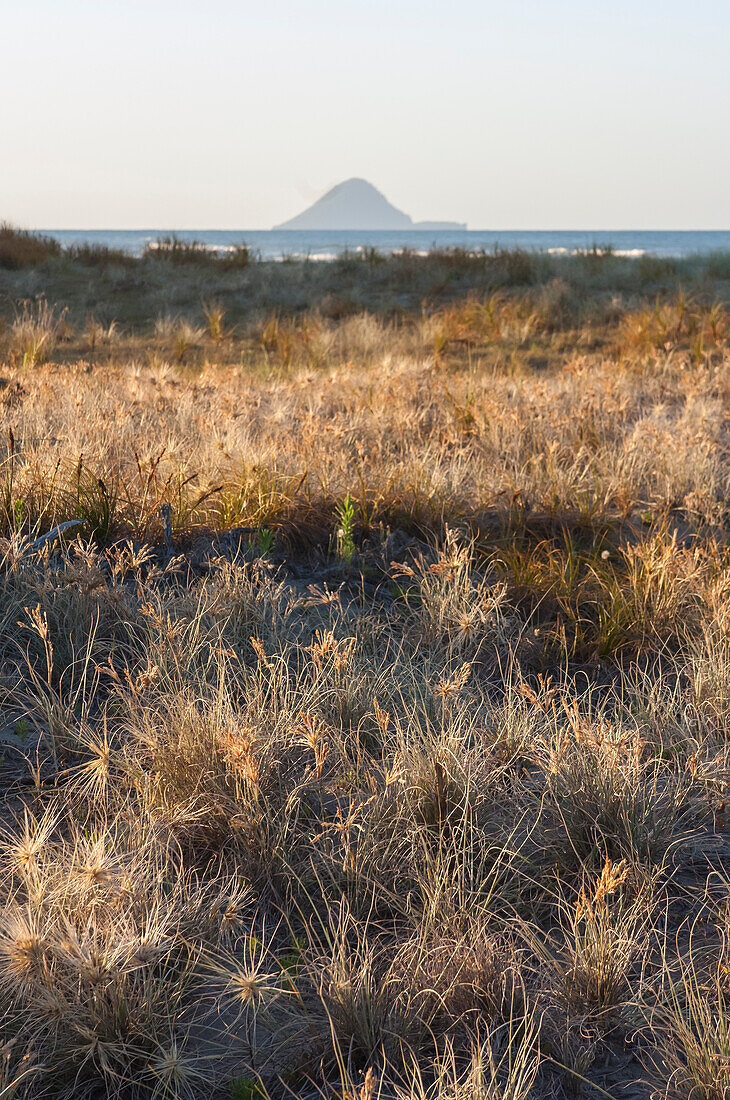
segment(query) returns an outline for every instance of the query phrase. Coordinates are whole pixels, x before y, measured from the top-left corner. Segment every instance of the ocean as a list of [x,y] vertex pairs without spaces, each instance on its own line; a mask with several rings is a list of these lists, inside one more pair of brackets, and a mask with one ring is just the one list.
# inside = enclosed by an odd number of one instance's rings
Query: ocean
[[64,244],[101,244],[139,254],[159,237],[174,234],[182,240],[201,242],[212,251],[226,251],[244,243],[263,259],[278,260],[289,258],[332,259],[346,250],[355,251],[373,247],[387,253],[407,248],[421,253],[437,248],[464,247],[470,249],[520,248],[559,254],[570,254],[580,250],[609,246],[619,255],[638,256],[649,254],[661,257],[678,257],[730,250],[730,231],[492,231],[470,230],[444,231],[340,231],[154,230],[41,230]]

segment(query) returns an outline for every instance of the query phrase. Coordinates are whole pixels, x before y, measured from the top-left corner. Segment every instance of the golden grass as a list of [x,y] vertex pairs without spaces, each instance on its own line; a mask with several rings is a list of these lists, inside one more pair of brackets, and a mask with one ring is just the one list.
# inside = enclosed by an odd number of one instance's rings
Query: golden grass
[[[0,685],[5,793],[0,839],[0,1095],[488,1100],[607,1094],[719,1100],[727,1089],[728,845],[730,691],[727,414],[730,358],[724,285],[700,273],[687,293],[639,289],[658,270],[596,253],[565,263],[517,256],[345,257],[329,268],[249,263],[225,270],[171,243],[167,255],[130,262],[150,280],[135,325],[114,310],[131,267],[96,279],[97,300],[31,297],[30,283],[76,277],[68,257],[10,271],[13,305],[2,333],[0,508]],[[457,290],[409,308],[353,308],[356,298],[451,276]],[[225,290],[245,280],[269,306],[238,314]],[[286,297],[297,284],[311,309],[290,308]],[[194,274],[198,298],[185,307]]]

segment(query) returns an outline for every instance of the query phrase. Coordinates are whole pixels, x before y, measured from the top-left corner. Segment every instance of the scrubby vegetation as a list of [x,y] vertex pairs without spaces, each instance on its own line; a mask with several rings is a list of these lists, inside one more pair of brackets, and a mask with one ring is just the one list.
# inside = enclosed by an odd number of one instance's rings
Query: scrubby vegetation
[[140,259],[59,254],[21,236],[22,261],[4,264],[1,289],[0,641],[4,799],[0,823],[0,1095],[475,1100],[594,1096],[721,1100],[730,1091],[728,806],[730,798],[729,287],[721,259],[660,262],[598,254],[559,259],[518,253],[344,257],[330,264],[233,262],[169,252]]

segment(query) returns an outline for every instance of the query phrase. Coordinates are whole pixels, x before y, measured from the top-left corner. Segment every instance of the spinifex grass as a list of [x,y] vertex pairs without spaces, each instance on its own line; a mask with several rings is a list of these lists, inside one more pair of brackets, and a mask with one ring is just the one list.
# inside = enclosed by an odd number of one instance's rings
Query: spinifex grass
[[[599,250],[565,260],[517,253],[346,256],[332,264],[265,264],[172,240],[142,259],[66,254],[5,232],[10,259],[0,278],[9,305],[0,340],[0,686],[4,800],[0,840],[0,1091],[30,1096],[330,1098],[354,1100],[534,1100],[596,1089],[612,1095],[647,1076],[658,1096],[719,1099],[727,1089],[727,851],[730,822],[730,621],[727,290],[718,258],[705,260],[634,263]],[[34,278],[47,295],[23,306]]]

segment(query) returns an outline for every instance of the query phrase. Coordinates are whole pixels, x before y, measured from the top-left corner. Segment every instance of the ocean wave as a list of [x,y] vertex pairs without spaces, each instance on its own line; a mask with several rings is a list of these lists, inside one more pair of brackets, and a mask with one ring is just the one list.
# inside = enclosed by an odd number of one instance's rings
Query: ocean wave
[[[647,255],[648,250],[640,248],[623,249],[603,248],[599,248],[595,249],[595,254],[600,255],[612,255],[618,257],[636,258]],[[568,255],[575,256],[589,254],[593,254],[594,249],[578,248],[569,249],[565,247],[552,247],[545,250],[549,255]]]
[[730,231],[724,231],[502,231],[481,230],[445,232],[410,230],[406,233],[341,231],[305,232],[284,232],[257,230],[182,230],[145,228],[140,230],[68,230],[38,229],[68,245],[100,245],[123,250],[139,257],[147,249],[160,249],[159,237],[177,237],[182,243],[195,241],[208,252],[222,256],[234,253],[243,245],[251,249],[251,255],[270,261],[307,258],[320,261],[336,259],[344,252],[361,254],[372,249],[386,255],[404,251],[419,255],[438,249],[458,248],[462,253],[510,249],[520,249],[557,258],[591,253],[594,248],[600,253],[603,246],[615,256],[629,260],[653,255],[660,258],[709,255],[714,252],[730,252]]
[[[182,238],[179,243],[183,246],[191,246],[194,244],[197,249],[213,254],[235,253],[242,247],[248,247],[243,244],[233,244],[227,245],[216,243],[210,243],[199,241],[188,241]],[[154,238],[145,238],[145,248],[151,251],[162,250],[169,250],[169,245],[164,239]]]

